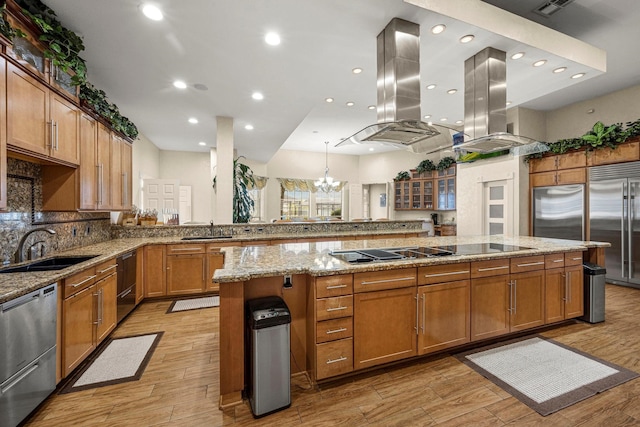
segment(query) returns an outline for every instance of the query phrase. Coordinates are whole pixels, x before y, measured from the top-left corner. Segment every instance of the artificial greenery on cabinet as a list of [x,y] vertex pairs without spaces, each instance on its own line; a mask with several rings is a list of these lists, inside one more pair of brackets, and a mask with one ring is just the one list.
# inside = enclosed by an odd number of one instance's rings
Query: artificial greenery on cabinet
[[411,178],[410,173],[407,171],[400,171],[398,173],[394,179],[394,181],[399,181],[410,180]]

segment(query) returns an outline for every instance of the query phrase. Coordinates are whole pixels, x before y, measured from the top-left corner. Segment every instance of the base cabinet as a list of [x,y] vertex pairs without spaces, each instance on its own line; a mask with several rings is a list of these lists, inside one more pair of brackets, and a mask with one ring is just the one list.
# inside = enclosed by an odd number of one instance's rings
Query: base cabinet
[[166,266],[165,262],[166,254],[166,250],[165,245],[149,245],[144,247],[144,276],[143,280],[144,284],[144,297],[158,297],[166,295]]
[[416,287],[360,293],[354,295],[354,369],[361,369],[417,355],[417,338],[416,311],[417,307],[416,294]]
[[182,245],[167,245],[166,270],[166,281],[167,295],[177,295],[201,293],[205,290],[205,275],[206,273],[205,244],[194,244]]
[[582,316],[584,309],[583,303],[584,299],[583,292],[583,269],[581,265],[552,269],[546,271],[546,289],[545,298],[546,310],[545,323],[549,324],[565,320]]

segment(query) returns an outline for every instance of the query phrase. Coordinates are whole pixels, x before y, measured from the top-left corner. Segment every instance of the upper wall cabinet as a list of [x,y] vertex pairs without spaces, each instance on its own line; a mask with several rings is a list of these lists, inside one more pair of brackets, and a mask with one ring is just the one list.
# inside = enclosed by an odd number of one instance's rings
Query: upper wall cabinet
[[6,179],[7,166],[6,145],[6,132],[2,131],[6,129],[6,60],[0,55],[0,210],[6,210],[7,206]]
[[79,109],[71,102],[52,91],[48,87],[14,64],[8,62],[7,73],[7,144],[10,149],[19,152],[48,160],[56,160],[60,162],[75,165],[79,165]]

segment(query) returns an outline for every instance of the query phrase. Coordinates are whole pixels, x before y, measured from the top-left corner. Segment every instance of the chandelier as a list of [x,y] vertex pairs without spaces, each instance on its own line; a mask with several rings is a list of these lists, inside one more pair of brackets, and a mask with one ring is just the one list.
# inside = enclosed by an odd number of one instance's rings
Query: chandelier
[[334,181],[334,179],[328,175],[329,171],[328,162],[328,147],[329,141],[325,141],[325,171],[324,176],[315,181],[314,184],[317,190],[327,193],[334,191],[340,186],[340,181]]

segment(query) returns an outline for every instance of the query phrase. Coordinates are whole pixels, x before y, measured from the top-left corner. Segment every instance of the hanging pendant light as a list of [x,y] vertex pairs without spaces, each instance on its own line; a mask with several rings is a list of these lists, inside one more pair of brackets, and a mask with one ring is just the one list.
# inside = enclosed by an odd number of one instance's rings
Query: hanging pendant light
[[334,181],[334,179],[328,175],[329,171],[328,164],[328,147],[329,141],[325,141],[325,171],[324,176],[315,181],[314,184],[317,190],[327,193],[334,191],[340,186],[340,181]]

